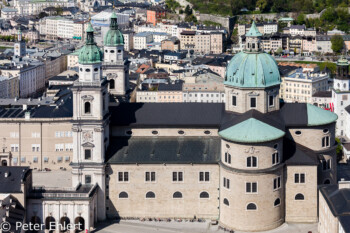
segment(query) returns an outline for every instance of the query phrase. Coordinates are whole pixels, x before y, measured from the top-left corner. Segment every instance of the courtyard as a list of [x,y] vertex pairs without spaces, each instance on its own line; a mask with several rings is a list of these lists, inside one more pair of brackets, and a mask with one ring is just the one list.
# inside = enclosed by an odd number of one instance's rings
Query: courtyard
[[[226,231],[219,229],[217,225],[210,225],[210,222],[177,222],[173,221],[169,222],[162,222],[146,221],[144,222],[136,220],[122,220],[119,222],[111,222],[107,223],[99,224],[97,228],[94,232],[103,233],[176,233],[215,233],[223,233]],[[270,231],[266,231],[263,233],[309,233],[307,232],[317,233],[317,223],[313,224],[284,224],[278,228]],[[245,233],[240,231],[233,231],[236,233]]]

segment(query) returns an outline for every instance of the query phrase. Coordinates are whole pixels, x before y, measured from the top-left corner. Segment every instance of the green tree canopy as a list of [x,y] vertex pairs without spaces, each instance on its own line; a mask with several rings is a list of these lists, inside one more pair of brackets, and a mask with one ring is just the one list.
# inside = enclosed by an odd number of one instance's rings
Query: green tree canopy
[[341,35],[334,35],[334,37],[333,35],[331,39],[332,47],[331,45],[332,50],[336,53],[340,53],[344,47],[344,43],[343,38]]

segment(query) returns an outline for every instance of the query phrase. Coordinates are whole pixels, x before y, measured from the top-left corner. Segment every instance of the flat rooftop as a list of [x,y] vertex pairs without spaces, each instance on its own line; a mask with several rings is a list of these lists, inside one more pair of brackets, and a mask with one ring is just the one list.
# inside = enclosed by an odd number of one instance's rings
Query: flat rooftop
[[70,170],[62,171],[64,170],[48,171],[39,171],[33,170],[32,174],[33,178],[33,186],[35,187],[56,188],[63,188],[72,187],[72,175]]

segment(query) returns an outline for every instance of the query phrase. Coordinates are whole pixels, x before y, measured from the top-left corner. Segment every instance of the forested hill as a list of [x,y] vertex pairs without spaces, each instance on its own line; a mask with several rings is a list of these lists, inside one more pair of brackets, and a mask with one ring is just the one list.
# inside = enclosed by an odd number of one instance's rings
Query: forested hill
[[317,13],[329,7],[335,8],[340,7],[349,7],[350,0],[187,0],[194,5],[194,9],[204,13],[224,15],[231,16],[244,13],[240,9],[246,8],[252,13],[269,13],[292,12],[302,12],[306,14],[311,13]]

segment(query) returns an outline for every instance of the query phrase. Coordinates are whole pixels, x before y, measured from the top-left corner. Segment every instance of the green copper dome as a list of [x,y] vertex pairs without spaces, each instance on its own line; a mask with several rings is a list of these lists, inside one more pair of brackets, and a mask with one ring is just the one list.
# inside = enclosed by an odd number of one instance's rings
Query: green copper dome
[[104,46],[113,46],[124,45],[124,38],[122,34],[118,28],[117,21],[117,17],[115,13],[113,12],[111,16],[110,28],[109,30],[105,36],[104,41]]
[[103,54],[102,52],[96,44],[94,40],[94,36],[93,34],[94,32],[92,27],[91,24],[89,24],[87,30],[86,29],[87,35],[86,44],[80,50],[78,60],[80,64],[87,64],[98,63],[102,62],[103,58]]
[[219,135],[223,138],[229,141],[244,143],[257,143],[271,141],[283,137],[285,134],[285,132],[272,126],[265,123],[254,118],[251,118],[246,120],[219,132]]
[[329,124],[336,121],[338,117],[335,113],[331,112],[315,106],[311,104],[307,104],[307,110],[308,122],[308,126],[316,126]]
[[337,62],[337,65],[348,66],[349,64],[348,60],[342,56],[341,57]]
[[248,37],[258,37],[262,36],[262,35],[257,28],[255,23],[254,20],[249,31],[248,32],[245,36]]
[[277,85],[281,83],[280,75],[277,63],[270,55],[263,52],[256,53],[240,52],[233,57],[229,63],[226,70],[226,75],[224,84],[236,87],[251,88],[262,88]]

